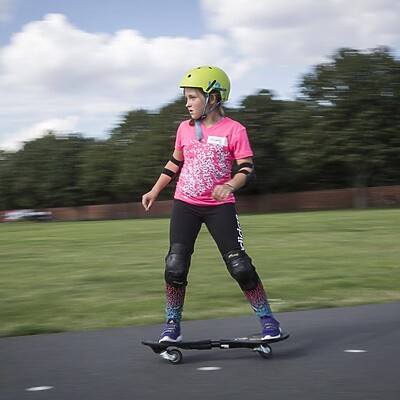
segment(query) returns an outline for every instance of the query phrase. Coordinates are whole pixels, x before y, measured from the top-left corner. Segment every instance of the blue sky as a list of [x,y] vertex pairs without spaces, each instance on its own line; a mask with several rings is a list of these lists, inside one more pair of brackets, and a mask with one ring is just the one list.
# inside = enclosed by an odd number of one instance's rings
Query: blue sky
[[227,72],[232,82],[230,105],[237,105],[242,98],[261,89],[271,89],[277,98],[295,98],[299,79],[315,65],[324,61],[338,48],[343,46],[364,49],[385,45],[391,47],[396,54],[400,54],[400,2],[396,0],[279,0],[112,0],[0,0],[0,149],[16,150],[26,141],[39,137],[49,130],[60,132],[80,132],[87,136],[105,138],[126,111],[138,108],[156,109],[180,96],[178,84],[183,74],[192,67],[200,65],[218,65]]
[[[66,15],[71,23],[89,32],[105,32],[112,33],[122,29],[138,29],[145,37],[170,36],[189,36],[193,38],[199,38],[204,30],[203,18],[200,17],[201,9],[197,1],[187,0],[176,0],[172,1],[160,0],[153,1],[149,0],[116,0],[112,1],[100,0],[6,0],[4,4],[9,3],[7,16],[0,25],[0,45],[5,45],[12,34],[21,30],[24,25],[34,20],[39,20],[49,13],[57,13]],[[190,19],[184,17],[197,15],[195,25]]]

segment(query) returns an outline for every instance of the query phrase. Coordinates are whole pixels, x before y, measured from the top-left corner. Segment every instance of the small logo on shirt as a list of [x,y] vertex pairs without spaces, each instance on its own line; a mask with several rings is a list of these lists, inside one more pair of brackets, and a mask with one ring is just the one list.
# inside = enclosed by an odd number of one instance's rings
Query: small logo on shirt
[[207,140],[207,143],[216,145],[227,146],[228,144],[228,139],[227,137],[209,136]]

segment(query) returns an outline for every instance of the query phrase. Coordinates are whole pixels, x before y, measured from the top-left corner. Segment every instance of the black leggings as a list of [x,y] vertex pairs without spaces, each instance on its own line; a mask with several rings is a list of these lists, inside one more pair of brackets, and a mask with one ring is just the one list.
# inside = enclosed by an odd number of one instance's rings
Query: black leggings
[[221,254],[222,255],[234,250],[245,250],[244,247],[242,234],[234,203],[228,203],[216,206],[197,206],[189,204],[179,200],[174,200],[170,224],[170,245],[178,243],[185,245],[192,255],[195,243],[203,222],[216,243]]

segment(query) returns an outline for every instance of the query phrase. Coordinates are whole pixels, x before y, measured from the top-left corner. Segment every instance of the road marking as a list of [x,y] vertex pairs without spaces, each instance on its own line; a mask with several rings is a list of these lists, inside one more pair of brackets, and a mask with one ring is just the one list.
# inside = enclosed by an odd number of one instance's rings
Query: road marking
[[358,349],[347,349],[349,350],[344,350],[344,352],[349,353],[364,353],[368,352],[366,350]]
[[213,371],[223,369],[220,367],[201,367],[196,370],[203,371]]
[[26,391],[30,391],[33,392],[49,390],[53,389],[53,386],[39,386],[37,387],[33,387],[26,389]]
[[282,305],[287,303],[287,301],[282,299],[269,299],[269,302],[274,304],[275,305]]

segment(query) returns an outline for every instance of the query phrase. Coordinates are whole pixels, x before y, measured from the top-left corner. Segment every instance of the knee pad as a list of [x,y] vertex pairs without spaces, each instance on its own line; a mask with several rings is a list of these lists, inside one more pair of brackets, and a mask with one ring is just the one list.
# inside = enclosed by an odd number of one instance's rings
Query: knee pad
[[177,243],[171,245],[169,252],[165,259],[165,279],[166,283],[176,287],[181,287],[187,285],[187,277],[189,270],[191,258],[191,253],[189,249],[184,245]]
[[223,255],[223,258],[226,264],[228,270],[230,274],[238,283],[242,290],[250,290],[254,288],[257,284],[259,282],[259,278],[251,259],[243,250],[236,250],[230,252]]

